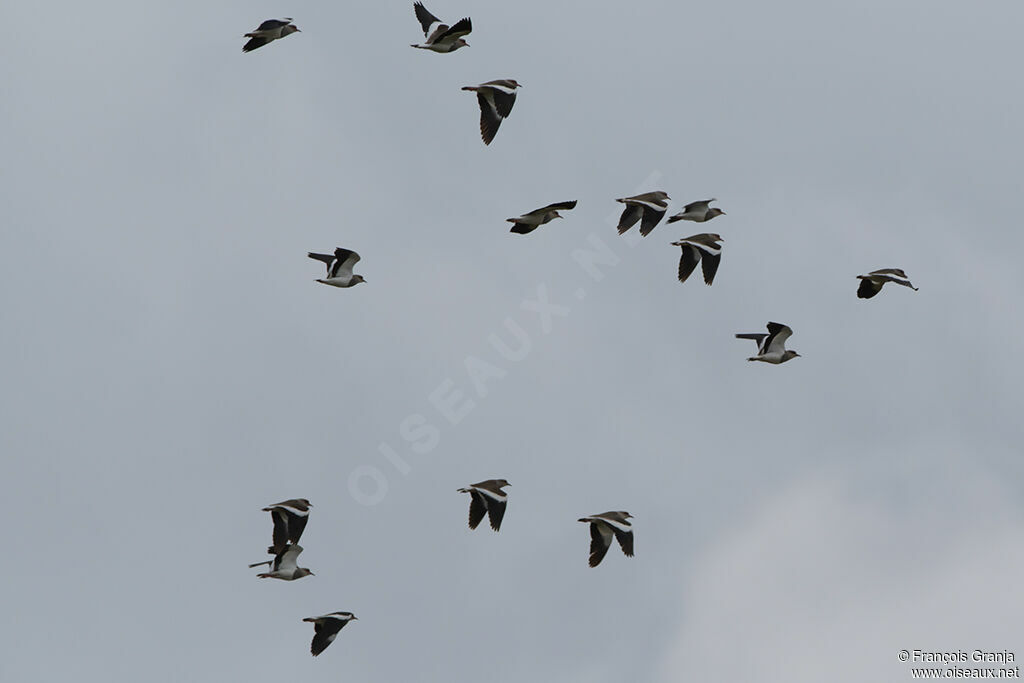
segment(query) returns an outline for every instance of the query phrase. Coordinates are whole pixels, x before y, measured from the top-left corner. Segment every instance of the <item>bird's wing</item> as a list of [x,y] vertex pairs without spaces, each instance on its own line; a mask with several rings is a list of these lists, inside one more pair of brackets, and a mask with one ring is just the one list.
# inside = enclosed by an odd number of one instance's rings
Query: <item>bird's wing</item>
[[878,283],[879,289],[884,282],[890,282],[917,290],[906,277],[905,273],[898,271],[900,275],[883,274],[879,271],[875,271],[870,279]]
[[577,204],[577,200],[571,200],[573,201],[560,202],[554,203],[540,209],[536,210],[530,213],[546,213],[547,211],[558,210],[570,210],[575,208]]
[[872,271],[868,275],[890,275],[905,279],[907,278],[906,274],[902,269],[894,268],[888,268]]
[[618,225],[618,233],[622,234],[628,230],[639,221],[643,214],[643,207],[633,204],[627,204],[620,218]]
[[439,19],[430,13],[421,2],[415,2],[414,7],[415,14],[421,25],[426,38],[431,32],[430,30],[433,25],[441,23]]
[[679,282],[685,282],[695,268],[700,258],[700,253],[694,246],[687,244],[680,244],[682,252],[679,264],[678,275]]
[[506,508],[507,504],[505,500],[498,500],[492,499],[487,501],[487,508],[490,526],[495,531],[499,531]]
[[615,528],[615,536],[624,554],[628,557],[633,557],[633,531],[623,531]]
[[750,339],[754,340],[757,344],[760,353],[762,342],[768,335],[764,333],[738,333],[734,336],[739,339]]
[[287,572],[297,569],[297,559],[303,550],[302,546],[294,545],[290,545],[282,552],[275,557],[273,569]]
[[499,116],[506,119],[510,114],[515,102],[517,93],[515,89],[498,86],[490,86],[488,89],[492,95],[496,111]]
[[360,260],[360,256],[355,252],[351,250],[340,248],[335,249],[335,262],[330,274],[331,277],[338,277],[338,274],[351,276],[354,265]]
[[479,524],[487,513],[487,503],[482,494],[474,490],[470,490],[471,499],[471,503],[469,511],[469,529],[476,529]]
[[493,102],[493,91],[477,91],[477,97],[481,112],[480,127],[481,136],[485,144],[489,145],[494,138],[500,126],[502,118],[497,111]]
[[535,230],[538,226],[537,224],[520,222],[514,222],[514,226],[510,229],[510,232],[518,234],[527,234]]
[[858,276],[861,281],[857,291],[858,298],[867,299],[871,298],[880,292],[883,284],[882,282],[876,282],[871,278],[867,276]]
[[595,567],[599,565],[611,544],[614,533],[611,527],[604,523],[599,521],[591,521],[590,526],[591,538],[591,542],[589,562],[589,567]]
[[309,518],[308,515],[300,515],[287,511],[286,513],[288,522],[287,523],[288,538],[291,543],[297,544],[300,539]]
[[792,330],[787,326],[779,323],[769,322],[768,325],[769,335],[765,340],[763,346],[764,353],[776,352],[781,353],[785,351],[784,346],[786,341],[792,334]]
[[702,256],[702,269],[705,283],[709,286],[711,285],[717,272],[721,259],[721,253],[712,253],[707,251],[703,251]]
[[289,518],[286,512],[279,508],[273,508],[271,512],[273,524],[274,525],[272,539],[273,545],[271,549],[275,554],[281,554],[286,548],[289,537]]
[[661,220],[665,214],[667,209],[663,208],[659,209],[644,205],[643,211],[643,219],[641,225],[640,232],[642,236],[647,236],[657,225]]
[[709,203],[715,201],[715,199],[710,199],[690,203],[684,206],[684,213],[696,212],[705,213],[709,210]]
[[331,273],[331,265],[335,260],[335,256],[327,254],[309,252],[308,257],[325,263],[327,268],[327,276],[329,277]]
[[315,622],[315,633],[311,645],[311,652],[313,656],[317,656],[327,648],[335,639],[339,631],[343,628],[347,621],[333,618],[327,618],[320,621]]
[[293,20],[290,18],[283,18],[281,19],[272,19],[262,22],[254,32],[260,32],[271,31],[283,28],[285,26],[289,25]]
[[427,43],[454,42],[471,32],[472,26],[470,18],[463,18],[451,26],[441,25],[429,39]]
[[270,39],[259,37],[252,37],[242,48],[243,52],[250,52],[271,42]]

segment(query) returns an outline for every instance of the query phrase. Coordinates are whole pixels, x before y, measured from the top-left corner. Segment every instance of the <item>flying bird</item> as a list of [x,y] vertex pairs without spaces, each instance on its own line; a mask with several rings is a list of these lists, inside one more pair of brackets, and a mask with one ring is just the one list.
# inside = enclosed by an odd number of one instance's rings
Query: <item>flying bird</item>
[[736,338],[745,339],[754,339],[758,344],[758,351],[756,356],[746,359],[750,361],[761,361],[773,364],[780,364],[801,355],[793,350],[785,350],[785,342],[792,334],[792,329],[785,325],[773,322],[767,324],[768,333],[747,333],[735,334]]
[[284,18],[280,19],[272,19],[264,21],[257,29],[249,33],[244,34],[244,37],[251,38],[243,47],[243,52],[249,52],[263,46],[272,41],[289,35],[300,30],[290,22],[294,20],[290,18]]
[[890,282],[911,288],[915,291],[919,289],[913,286],[902,269],[891,268],[872,271],[866,275],[860,275],[856,277],[861,280],[857,293],[858,298],[869,299],[879,293],[886,282]]
[[292,499],[265,507],[261,510],[271,513],[273,524],[273,544],[267,551],[276,555],[285,550],[288,543],[297,544],[300,539],[308,520],[309,510],[312,506],[308,499]]
[[721,245],[717,243],[724,240],[717,234],[701,233],[674,242],[671,244],[681,247],[682,253],[679,264],[678,275],[679,282],[685,282],[700,260],[705,283],[710,286],[718,269],[721,258]]
[[304,551],[301,546],[293,544],[276,554],[273,561],[267,561],[251,564],[250,568],[266,564],[271,566],[271,571],[258,574],[258,578],[273,578],[288,581],[296,580],[308,575],[313,575],[312,571],[306,568],[297,567],[297,557]]
[[709,204],[717,200],[713,198],[712,199],[695,202],[685,205],[682,211],[668,218],[667,223],[671,223],[682,220],[687,220],[697,222],[705,222],[714,218],[719,215],[723,215],[726,213],[718,208],[710,208]]
[[469,513],[469,528],[475,530],[486,514],[489,518],[491,528],[495,531],[499,531],[506,507],[507,494],[500,489],[510,485],[505,479],[483,481],[458,490],[458,492],[471,494],[471,503]]
[[551,204],[542,208],[531,211],[516,218],[510,218],[506,221],[514,224],[510,231],[519,234],[526,234],[531,232],[540,226],[547,223],[556,218],[564,218],[559,212],[576,208],[577,200],[572,201],[562,202]]
[[339,632],[349,621],[359,619],[350,612],[340,611],[320,616],[304,618],[303,621],[314,623],[315,627],[314,635],[311,645],[311,653],[315,657],[325,650],[334,640]]
[[309,252],[308,257],[325,263],[327,267],[327,278],[315,280],[324,284],[342,288],[347,288],[366,281],[361,275],[353,274],[352,270],[354,266],[360,259],[359,253],[338,247],[333,255]]
[[667,202],[670,198],[664,191],[654,191],[630,197],[616,199],[617,202],[626,204],[618,224],[618,231],[621,235],[642,219],[640,231],[642,236],[648,235],[656,226],[667,211]]
[[522,87],[515,79],[500,79],[491,81],[475,86],[463,86],[462,90],[476,92],[481,112],[480,126],[481,136],[485,145],[489,145],[494,138],[503,119],[509,116],[516,99],[516,89]]
[[422,44],[412,44],[411,47],[429,50],[439,53],[448,53],[470,45],[462,38],[472,31],[471,19],[467,17],[460,20],[451,26],[443,23],[428,11],[421,2],[414,2],[414,8],[416,16],[422,26],[426,42]]
[[591,542],[589,561],[589,566],[593,568],[599,565],[611,545],[613,537],[617,540],[624,554],[628,557],[633,557],[633,533],[631,524],[628,520],[633,517],[630,513],[623,511],[611,511],[591,516],[582,518],[577,521],[590,524]]

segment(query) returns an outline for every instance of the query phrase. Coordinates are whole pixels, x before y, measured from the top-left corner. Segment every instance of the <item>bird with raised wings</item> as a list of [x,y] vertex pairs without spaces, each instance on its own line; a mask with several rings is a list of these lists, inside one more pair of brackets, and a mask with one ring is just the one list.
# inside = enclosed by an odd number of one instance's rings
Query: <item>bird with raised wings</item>
[[773,322],[767,324],[768,333],[739,333],[734,336],[740,339],[751,339],[756,341],[758,345],[757,355],[748,358],[747,361],[760,361],[772,364],[780,364],[801,355],[795,351],[785,349],[785,342],[793,333],[792,329],[786,325]]
[[667,223],[671,223],[683,220],[698,222],[706,222],[720,215],[724,215],[725,212],[718,208],[710,208],[709,204],[717,200],[713,198],[712,199],[693,202],[684,206],[683,211],[673,215],[668,218]]
[[334,255],[309,252],[308,257],[325,263],[327,268],[327,278],[315,280],[320,283],[341,288],[346,288],[354,286],[365,281],[362,275],[352,274],[353,267],[360,259],[359,254],[351,250],[340,248],[335,249]]
[[449,53],[469,45],[463,38],[472,31],[471,19],[467,17],[462,19],[450,26],[444,23],[428,11],[421,2],[414,2],[414,10],[417,18],[421,24],[426,40],[423,44],[412,44],[411,47],[433,51],[437,53]]
[[270,571],[258,574],[258,578],[273,578],[288,581],[296,580],[309,575],[313,575],[312,571],[307,568],[297,567],[297,557],[304,551],[300,545],[292,544],[276,554],[272,561],[266,561],[250,564],[251,569],[265,564],[270,566]]

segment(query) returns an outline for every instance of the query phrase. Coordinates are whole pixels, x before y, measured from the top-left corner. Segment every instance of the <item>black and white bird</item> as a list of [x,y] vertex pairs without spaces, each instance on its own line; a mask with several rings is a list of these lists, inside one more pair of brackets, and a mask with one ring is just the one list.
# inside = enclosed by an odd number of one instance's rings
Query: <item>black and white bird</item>
[[448,53],[470,45],[462,38],[472,31],[471,19],[467,17],[462,19],[450,26],[444,23],[428,11],[421,2],[414,2],[415,14],[422,27],[426,41],[421,44],[412,44],[411,47],[429,50],[439,53]]
[[526,234],[531,232],[541,225],[545,224],[556,218],[563,218],[559,212],[574,209],[577,204],[577,200],[555,203],[526,213],[516,218],[510,218],[506,221],[514,224],[509,232],[520,234]]
[[273,561],[267,561],[251,564],[250,568],[258,567],[265,564],[270,566],[270,571],[258,574],[258,578],[273,578],[288,581],[296,580],[308,575],[313,575],[312,571],[307,568],[301,568],[297,566],[297,557],[304,551],[301,546],[292,544],[276,554]]
[[479,105],[481,112],[480,127],[481,136],[485,145],[489,145],[494,138],[503,119],[509,116],[516,99],[516,89],[522,87],[515,79],[499,79],[473,86],[464,86],[461,90],[476,92]]
[[664,191],[654,191],[630,197],[616,199],[616,201],[627,205],[620,217],[617,233],[622,234],[642,219],[640,230],[641,236],[647,236],[661,220],[667,210],[667,202],[670,198]]
[[667,223],[671,223],[682,220],[698,222],[705,222],[726,213],[720,209],[709,207],[709,204],[717,200],[713,198],[712,199],[695,202],[685,205],[682,211],[668,218]]
[[362,275],[353,274],[352,270],[354,266],[360,259],[359,253],[338,247],[333,255],[309,252],[308,257],[325,263],[327,267],[327,277],[323,279],[316,279],[317,282],[341,288],[346,288],[354,286],[365,281]]
[[315,626],[314,636],[311,645],[311,653],[315,657],[325,650],[334,640],[341,629],[350,621],[359,619],[350,612],[340,611],[320,616],[304,618],[303,622],[312,622]]
[[577,521],[590,524],[591,541],[589,561],[589,567],[597,567],[604,557],[612,543],[613,537],[617,540],[624,554],[628,557],[633,557],[633,533],[631,524],[628,520],[633,517],[630,513],[623,511],[611,511],[582,518]]
[[271,513],[273,524],[273,545],[268,548],[268,552],[275,554],[282,552],[289,543],[295,544],[299,541],[307,523],[310,509],[312,505],[308,499],[292,499],[265,507],[261,510]]
[[773,364],[780,364],[801,355],[794,350],[786,350],[784,346],[786,341],[792,334],[792,329],[785,325],[773,322],[767,324],[768,333],[737,333],[735,338],[746,339],[754,339],[758,345],[758,351],[756,356],[746,359],[750,361],[760,361]]
[[272,19],[264,21],[258,28],[251,32],[243,35],[250,39],[243,47],[243,52],[249,52],[265,45],[270,42],[287,36],[300,30],[290,22],[294,20],[290,18],[284,18],[280,19]]
[[499,531],[506,508],[507,494],[500,489],[510,485],[505,479],[483,481],[458,490],[458,492],[471,494],[471,503],[469,511],[469,528],[475,530],[486,514],[489,518],[491,528],[495,531]]
[[678,273],[679,282],[685,282],[700,260],[705,283],[710,286],[713,281],[721,260],[721,245],[717,243],[723,241],[719,234],[701,233],[674,242],[671,244],[681,247],[682,253],[679,264]]
[[866,275],[860,275],[856,277],[861,280],[857,293],[858,298],[869,299],[879,293],[886,282],[892,282],[912,289],[918,292],[918,288],[913,286],[902,269],[890,268],[872,271]]

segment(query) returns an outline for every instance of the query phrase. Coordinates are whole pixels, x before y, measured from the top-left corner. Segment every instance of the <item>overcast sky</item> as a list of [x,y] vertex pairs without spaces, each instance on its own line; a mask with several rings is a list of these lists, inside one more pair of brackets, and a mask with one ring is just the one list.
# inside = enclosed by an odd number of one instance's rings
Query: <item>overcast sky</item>
[[[1019,2],[701,2],[572,3],[429,0],[428,9],[446,20],[472,16],[471,48],[443,56],[407,47],[423,38],[409,2],[19,2],[6,7],[0,55],[3,200],[0,477],[9,533],[1,593],[2,681],[598,681],[910,681],[898,650],[1023,650],[1024,501],[1020,196],[1022,165]],[[259,579],[245,565],[263,559],[272,524],[260,507],[295,496],[314,502],[300,563],[317,574],[293,583]],[[664,189],[672,208],[713,196],[727,213],[708,226],[662,223],[648,238],[616,235],[617,197]],[[612,550],[599,568],[587,568],[589,536],[578,516],[623,509],[635,515],[636,558]],[[489,148],[480,141],[476,97],[458,88],[503,77],[523,83],[515,108]],[[676,282],[677,239],[707,229],[725,238],[716,284]],[[455,489],[491,477],[511,481],[501,533],[466,528],[467,497]],[[778,367],[744,361],[755,349],[734,333],[761,331],[769,320],[790,324],[799,358]],[[366,284],[345,291],[316,284],[323,267],[304,254],[342,246],[359,251]],[[300,619],[340,609],[359,616],[318,659],[308,654],[312,628]],[[243,56],[241,35],[269,17],[292,16],[302,32]],[[510,235],[505,218],[571,198],[579,207],[528,236]],[[857,274],[884,267],[904,267],[920,292],[890,285],[869,302],[856,298]]]

